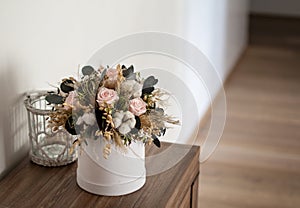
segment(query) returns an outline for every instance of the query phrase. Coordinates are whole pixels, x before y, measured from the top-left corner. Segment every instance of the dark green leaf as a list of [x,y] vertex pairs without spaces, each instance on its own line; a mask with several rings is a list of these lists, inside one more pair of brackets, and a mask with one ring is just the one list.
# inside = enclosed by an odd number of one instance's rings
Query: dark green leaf
[[134,129],[131,129],[130,133],[133,134],[137,134],[139,130],[136,128],[132,128]]
[[141,130],[141,122],[139,117],[137,116],[135,116],[136,124],[135,123],[135,128],[139,130],[140,128]]
[[89,75],[93,73],[95,71],[93,67],[91,66],[84,66],[82,69],[82,74],[85,75]]
[[128,139],[128,145],[131,145],[131,139]]
[[142,96],[145,94],[150,94],[154,91],[154,87],[150,87],[146,88],[143,88],[142,92]]
[[163,128],[161,131],[162,135],[164,136],[166,132],[166,128]]
[[52,104],[63,104],[64,102],[64,97],[61,96],[56,94],[50,94],[45,97],[46,101],[47,101]]
[[132,64],[127,70],[134,72],[134,66]]
[[158,138],[154,135],[152,135],[153,141],[153,142],[156,146],[160,148],[161,146],[161,144]]
[[155,108],[156,113],[157,112],[161,115],[165,114],[164,113],[164,109],[160,108]]
[[158,78],[157,80],[154,76],[150,76],[144,81],[143,88],[143,89],[152,87],[158,83]]
[[67,120],[65,124],[65,128],[69,133],[73,135],[77,135],[75,128],[74,121],[72,116],[70,116]]
[[134,74],[134,68],[132,64],[129,68],[127,68],[123,65],[122,67],[123,71],[123,76],[127,78],[130,77],[132,77],[133,72]]
[[98,126],[100,130],[104,130],[106,128],[106,124],[107,124],[104,116],[104,120],[103,118],[103,114],[104,112],[100,110],[97,108],[95,110],[96,119]]
[[133,73],[131,74],[125,78],[128,80],[135,80],[136,78],[136,73]]
[[106,74],[107,69],[106,70],[105,68],[101,74],[99,82],[101,82]]
[[61,83],[60,88],[63,92],[68,93],[69,93],[69,92],[74,90],[74,85],[73,81],[68,79]]

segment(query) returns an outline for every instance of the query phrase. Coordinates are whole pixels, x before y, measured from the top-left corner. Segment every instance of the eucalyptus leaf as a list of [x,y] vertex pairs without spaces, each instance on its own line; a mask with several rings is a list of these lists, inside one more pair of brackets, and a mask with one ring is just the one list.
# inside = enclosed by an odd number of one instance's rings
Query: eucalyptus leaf
[[93,67],[91,66],[84,66],[82,69],[82,74],[85,75],[89,75],[93,73],[95,71]]
[[61,96],[56,94],[49,94],[45,97],[46,101],[47,101],[52,104],[63,104],[64,102],[64,97]]
[[130,133],[133,134],[138,134],[138,132],[139,130],[135,128],[131,129]]
[[131,74],[125,78],[128,80],[136,80],[136,73],[133,73]]
[[164,109],[160,108],[155,108],[155,111],[161,115],[165,114],[164,113]]
[[161,144],[158,138],[154,135],[152,135],[153,141],[153,142],[156,146],[160,148],[161,146]]
[[163,128],[161,131],[162,135],[164,136],[166,132],[166,128]]
[[106,127],[106,123],[105,116],[103,119],[103,113],[105,113],[97,108],[95,110],[96,119],[99,129],[100,130],[104,130]]
[[123,76],[127,78],[132,77],[132,74],[134,74],[134,68],[132,64],[129,68],[127,68],[123,65],[122,67],[123,71]]
[[74,85],[73,81],[68,79],[61,83],[60,88],[63,92],[68,93],[69,93],[69,92],[74,90]]
[[137,116],[135,116],[136,124],[135,123],[135,128],[139,130],[140,128],[141,130],[141,122],[139,117]]
[[150,87],[146,88],[143,88],[142,92],[142,96],[145,94],[150,94],[154,91],[154,87]]
[[69,133],[73,135],[77,135],[75,128],[75,126],[74,121],[72,116],[69,116],[69,117],[66,122],[65,124],[65,128]]
[[158,83],[158,78],[157,80],[154,76],[150,76],[144,81],[143,88],[143,89],[152,87]]
[[101,74],[100,79],[99,77],[99,82],[101,82],[106,74],[107,70],[108,69],[104,69]]

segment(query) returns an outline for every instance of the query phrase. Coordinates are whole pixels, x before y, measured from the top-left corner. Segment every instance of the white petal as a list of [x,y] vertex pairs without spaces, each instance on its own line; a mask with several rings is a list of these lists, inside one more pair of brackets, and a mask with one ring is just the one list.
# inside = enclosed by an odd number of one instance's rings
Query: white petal
[[119,132],[124,135],[130,132],[131,130],[131,128],[127,125],[126,124],[124,125],[122,124],[119,128]]

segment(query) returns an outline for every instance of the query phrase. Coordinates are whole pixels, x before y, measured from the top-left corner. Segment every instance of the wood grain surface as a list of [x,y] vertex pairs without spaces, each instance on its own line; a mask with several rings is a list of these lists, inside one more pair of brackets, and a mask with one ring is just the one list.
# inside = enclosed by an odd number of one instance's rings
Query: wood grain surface
[[[157,148],[154,146],[147,146],[146,151],[147,156],[158,154],[167,150],[172,146],[176,152],[186,152],[183,158],[172,168],[162,173],[147,177],[146,183],[142,189],[131,194],[118,197],[107,197],[94,195],[84,191],[77,186],[76,181],[76,163],[63,167],[52,168],[39,166],[32,163],[27,158],[0,182],[0,208],[6,207],[13,208],[26,207],[30,208],[37,207],[93,207],[109,208],[110,207],[116,208],[145,207],[179,207],[182,202],[188,200],[184,207],[191,207],[192,200],[184,198],[187,196],[192,196],[193,191],[192,186],[196,181],[199,171],[199,164],[198,160],[200,151],[198,146],[192,146],[166,143],[162,143],[162,148]],[[155,162],[164,165],[169,161],[158,161]],[[150,166],[153,161],[147,164],[146,168]],[[193,194],[198,194],[196,189]]]
[[298,17],[276,16],[272,15],[258,14],[250,14],[250,24],[249,29],[250,35],[249,34],[250,41],[249,39],[251,45],[272,46],[276,46],[284,48],[296,48],[300,49],[300,38],[299,40],[300,32],[300,18]]
[[[292,31],[299,31],[299,25],[290,24],[273,29],[268,32],[268,28],[258,29],[271,20],[267,19],[257,25],[252,25],[254,30],[251,35],[257,35],[250,38],[256,44],[250,44],[244,55],[225,86],[227,101],[227,121],[221,141],[216,151],[210,159],[201,166],[199,201],[199,207],[204,208],[208,207],[219,208],[300,208],[300,49],[299,45],[292,45],[291,42],[285,43],[291,36],[293,41],[300,43],[300,35]],[[202,126],[199,141],[203,140],[209,127],[209,120]],[[268,25],[270,27],[276,26],[276,21]],[[277,30],[286,30],[275,34]],[[269,41],[261,43],[264,39]],[[277,42],[282,37],[283,41]]]

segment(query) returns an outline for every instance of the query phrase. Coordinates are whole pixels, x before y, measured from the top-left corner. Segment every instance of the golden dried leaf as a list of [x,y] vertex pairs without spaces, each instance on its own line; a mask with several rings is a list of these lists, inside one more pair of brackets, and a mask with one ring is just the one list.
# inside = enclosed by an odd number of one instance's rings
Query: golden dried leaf
[[141,128],[145,130],[149,130],[150,128],[150,131],[153,127],[153,126],[149,117],[147,116],[149,115],[142,115],[138,118],[140,118],[141,126]]
[[116,145],[117,146],[122,148],[125,147],[121,138],[119,134],[117,133],[119,132],[114,131],[114,135],[112,136],[114,136],[114,140]]
[[108,159],[109,154],[110,156],[111,150],[111,145],[110,144],[106,144],[104,149],[103,150],[103,157],[106,159]]

